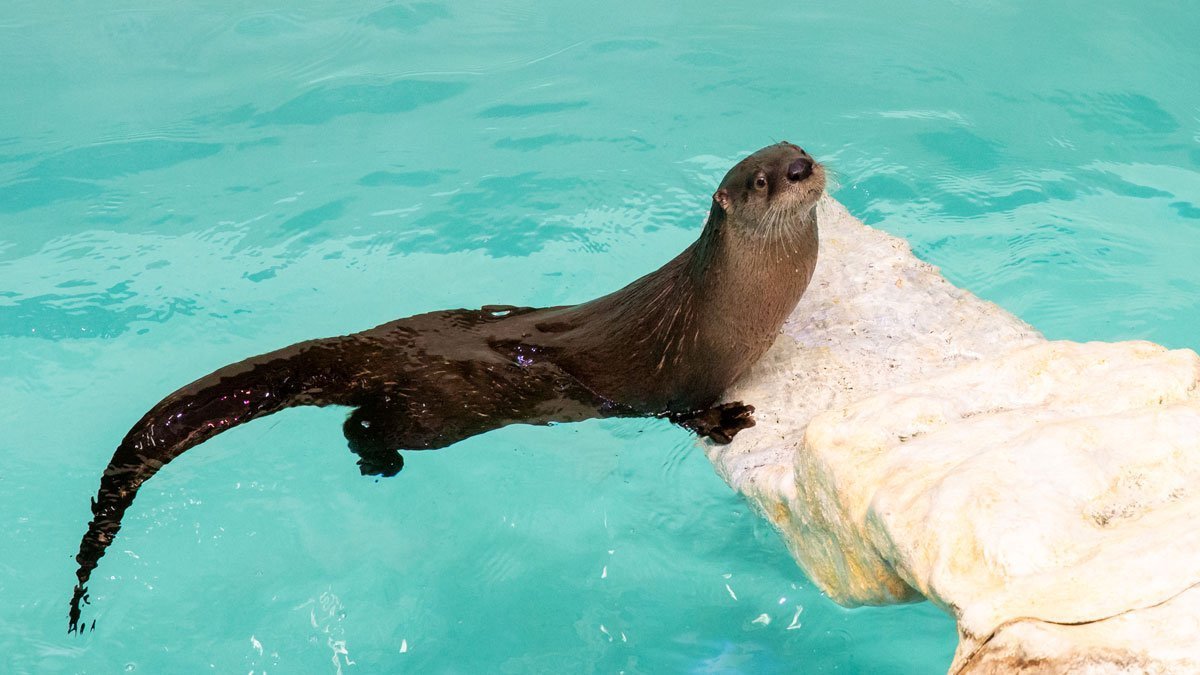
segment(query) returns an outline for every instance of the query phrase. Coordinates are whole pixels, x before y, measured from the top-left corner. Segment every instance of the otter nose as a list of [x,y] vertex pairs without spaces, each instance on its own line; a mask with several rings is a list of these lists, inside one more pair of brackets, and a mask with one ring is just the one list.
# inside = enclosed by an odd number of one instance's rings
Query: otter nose
[[811,159],[804,157],[800,157],[795,160],[788,166],[787,173],[787,177],[790,181],[797,182],[806,178],[811,175],[813,167],[813,163]]

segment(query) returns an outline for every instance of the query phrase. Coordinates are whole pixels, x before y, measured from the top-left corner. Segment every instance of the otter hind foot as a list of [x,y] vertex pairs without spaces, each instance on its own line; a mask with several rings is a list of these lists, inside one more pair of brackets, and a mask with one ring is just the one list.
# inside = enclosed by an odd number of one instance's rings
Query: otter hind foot
[[387,426],[383,423],[384,419],[372,410],[359,408],[350,415],[343,426],[343,431],[350,448],[358,457],[357,464],[363,476],[393,477],[403,469],[404,461],[402,456],[390,441]]
[[702,410],[670,415],[671,421],[719,444],[729,444],[739,431],[754,426],[755,422],[753,417],[754,407],[738,402],[731,402]]
[[351,448],[359,457],[356,463],[360,470],[361,475],[387,478],[394,477],[405,467],[403,457],[398,451],[392,450],[377,453],[365,452]]

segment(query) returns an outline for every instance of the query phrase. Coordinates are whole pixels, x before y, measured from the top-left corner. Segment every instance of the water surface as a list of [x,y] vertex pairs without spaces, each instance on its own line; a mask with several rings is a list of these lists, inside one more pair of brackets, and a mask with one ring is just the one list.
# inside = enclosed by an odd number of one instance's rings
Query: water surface
[[360,477],[340,435],[341,410],[292,410],[233,431],[184,456],[146,486],[92,583],[94,634],[65,635],[74,554],[101,471],[123,433],[164,393],[223,364],[305,338],[344,333],[419,311],[494,303],[545,305],[580,301],[615,288],[666,261],[696,237],[715,182],[740,155],[779,139],[802,144],[837,172],[834,194],[865,222],[906,238],[955,282],[1011,310],[1055,339],[1151,339],[1173,347],[1200,347],[1200,92],[1196,18],[1186,4],[1062,2],[802,3],[454,3],[237,5],[229,2],[77,4],[16,1],[0,24],[0,368],[0,599],[0,652],[9,672],[391,672],[941,672],[955,647],[953,624],[931,605],[843,610],[816,593],[768,527],[716,477],[687,434],[658,421],[614,420],[546,428],[513,427],[409,460],[400,477],[378,482]]

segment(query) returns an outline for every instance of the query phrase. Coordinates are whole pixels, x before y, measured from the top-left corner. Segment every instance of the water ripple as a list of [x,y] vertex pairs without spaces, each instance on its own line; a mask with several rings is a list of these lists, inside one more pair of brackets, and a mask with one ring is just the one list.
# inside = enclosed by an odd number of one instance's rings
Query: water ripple
[[317,125],[343,115],[368,113],[373,114],[394,114],[413,111],[423,106],[443,101],[466,91],[467,85],[463,82],[410,79],[381,84],[320,85],[294,98],[271,111],[258,114],[255,118],[256,124],[294,124]]

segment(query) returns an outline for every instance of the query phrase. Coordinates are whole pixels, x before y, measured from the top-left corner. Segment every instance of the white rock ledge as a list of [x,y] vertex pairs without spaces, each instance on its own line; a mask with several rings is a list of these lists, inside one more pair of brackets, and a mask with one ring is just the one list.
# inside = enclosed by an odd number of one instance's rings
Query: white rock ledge
[[767,357],[727,397],[756,405],[758,426],[741,433],[731,445],[705,447],[718,472],[776,525],[807,576],[835,601],[848,606],[931,600],[957,619],[960,641],[950,672],[1200,672],[1200,490],[1200,357],[1190,350],[1171,351],[1148,342],[1100,343],[1050,342],[1004,310],[948,283],[935,268],[914,258],[905,242],[863,225],[828,198],[820,204],[821,256],[812,285]]

